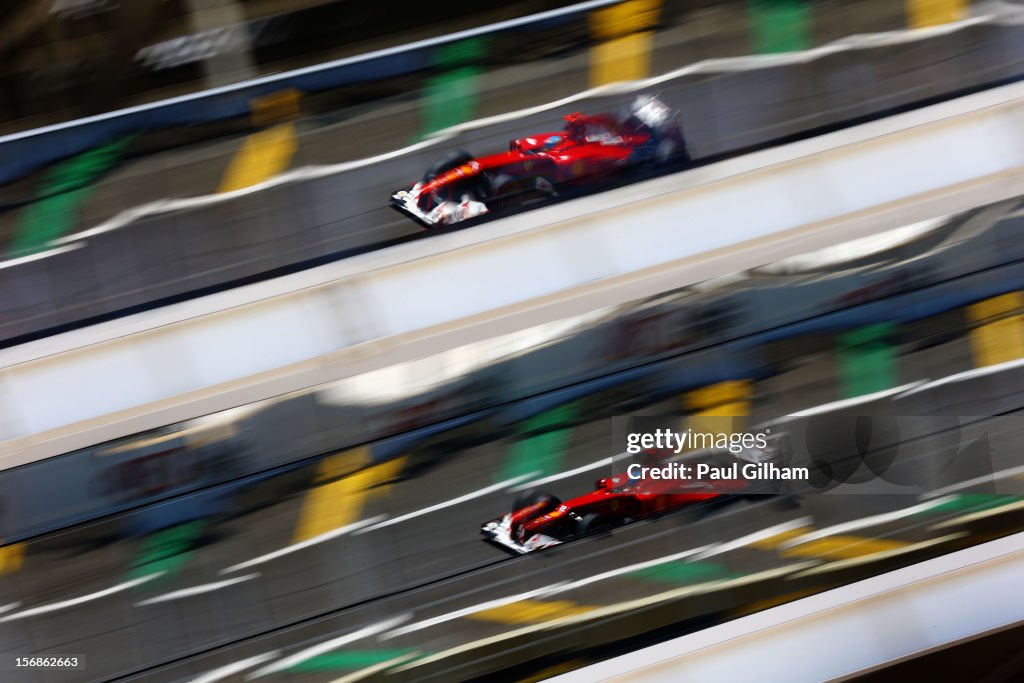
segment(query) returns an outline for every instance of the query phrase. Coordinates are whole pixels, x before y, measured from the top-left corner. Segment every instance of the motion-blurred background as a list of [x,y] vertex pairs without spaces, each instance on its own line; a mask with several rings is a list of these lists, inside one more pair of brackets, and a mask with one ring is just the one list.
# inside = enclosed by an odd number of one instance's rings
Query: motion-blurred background
[[[651,0],[507,3],[278,0],[8,0],[0,17],[0,608],[0,652],[78,654],[87,665],[76,671],[5,671],[11,681],[356,680],[539,680],[840,586],[1017,533],[1024,522],[1020,359],[1024,357],[1024,193],[1015,159],[1023,137],[976,141],[1018,172],[997,174],[1012,191],[969,198],[988,176],[967,162],[951,185],[966,204],[854,231],[758,260],[711,250],[715,276],[663,277],[636,267],[652,290],[558,315],[535,313],[478,332],[466,322],[512,300],[496,285],[497,261],[468,272],[452,234],[427,232],[387,207],[387,198],[449,149],[502,150],[516,136],[557,127],[566,113],[612,109],[652,91],[681,114],[694,163],[681,173],[654,180],[664,197],[683,188],[700,198],[723,163],[769,166],[775,153],[821,154],[816,141],[1017,85],[1024,70],[1024,7],[1011,0]],[[538,486],[566,499],[591,491],[594,479],[617,472],[611,418],[623,415],[678,416],[681,426],[707,416],[778,422],[792,443],[805,437],[792,415],[855,416],[942,416],[933,429],[904,434],[892,490],[864,492],[864,472],[835,465],[893,448],[838,428],[822,482],[639,523],[538,554],[514,558],[480,541],[479,525],[507,511],[519,491]],[[761,228],[824,230],[819,224],[777,226],[778,207],[837,206],[885,168],[862,165],[842,176],[824,161],[797,181],[773,179],[737,200],[707,192],[704,209]],[[477,290],[452,293],[439,277],[430,309],[483,300],[437,327],[403,319],[388,304],[412,292],[370,286],[394,256],[471,273]],[[532,220],[568,221],[613,201],[616,234],[577,232],[608,255],[672,248],[663,243],[631,243],[634,178],[609,190],[460,231],[454,237]],[[572,273],[583,288],[590,256],[563,235],[546,242],[563,260],[517,263],[524,293],[553,271]],[[925,177],[897,176],[884,206],[923,203]],[[672,216],[680,244],[720,227]],[[1012,681],[1021,670],[993,655],[977,672]],[[808,196],[812,175],[831,179],[835,195]],[[929,138],[914,153],[943,156]]]

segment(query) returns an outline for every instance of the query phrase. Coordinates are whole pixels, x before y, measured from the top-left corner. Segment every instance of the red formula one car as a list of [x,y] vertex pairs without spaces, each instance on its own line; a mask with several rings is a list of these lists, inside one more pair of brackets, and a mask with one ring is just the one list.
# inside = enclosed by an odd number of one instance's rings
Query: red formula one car
[[[594,491],[564,502],[550,494],[532,491],[525,492],[515,499],[512,511],[482,525],[481,532],[487,541],[518,554],[524,554],[556,545],[593,533],[690,506],[703,501],[749,493],[752,487],[751,481],[738,475],[732,476],[726,473],[739,471],[743,464],[779,462],[778,451],[771,449],[766,451],[756,450],[737,456],[725,454],[702,460],[717,472],[727,474],[706,478],[662,478],[630,476],[640,471],[631,466],[628,472],[597,480]],[[650,454],[644,467],[656,467],[665,471],[668,461],[655,454]]]
[[517,139],[511,142],[509,151],[475,159],[466,152],[456,151],[435,163],[417,184],[392,194],[392,207],[427,227],[452,224],[488,213],[522,205],[532,200],[553,196],[560,190],[607,180],[628,168],[666,164],[689,159],[678,115],[655,97],[640,97],[624,115],[602,114],[587,116],[576,113],[566,116],[564,130]]

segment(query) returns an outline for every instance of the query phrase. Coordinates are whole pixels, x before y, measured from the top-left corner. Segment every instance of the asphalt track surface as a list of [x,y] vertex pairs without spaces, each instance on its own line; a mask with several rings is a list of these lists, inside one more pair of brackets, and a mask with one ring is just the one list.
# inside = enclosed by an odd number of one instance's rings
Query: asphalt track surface
[[[551,478],[540,487],[566,499],[588,491],[597,477],[614,472],[608,460],[612,414],[678,414],[681,398],[650,399],[641,379],[586,398],[561,417],[564,448],[549,442],[540,455],[514,456],[517,439],[482,422],[466,426],[421,445],[390,475],[366,481],[365,503],[346,518],[325,519],[300,542],[298,531],[311,506],[309,490],[346,482],[310,464],[219,497],[208,491],[31,540],[16,572],[0,552],[0,639],[6,652],[79,654],[88,661],[85,671],[41,674],[10,672],[13,681],[185,680],[252,657],[280,652],[222,680],[240,680],[257,669],[326,642],[334,647],[261,678],[325,681],[415,653],[428,656],[406,671],[389,673],[385,680],[504,680],[596,659],[804,594],[1024,527],[1014,500],[988,490],[984,481],[963,490],[970,494],[930,508],[931,499],[902,495],[807,495],[784,499],[764,497],[735,500],[720,508],[689,511],[643,522],[530,556],[514,557],[481,541],[479,524],[506,512],[519,484]],[[813,334],[774,342],[759,350],[776,373],[755,383],[751,409],[757,415],[787,414],[840,399],[840,360],[830,335]],[[970,371],[976,365],[963,311],[955,310],[900,327],[898,385]],[[990,422],[990,445],[996,470],[1022,466],[1019,376],[1008,368],[1004,391],[966,391],[953,383],[938,391],[957,404],[957,415],[1004,415]],[[767,547],[755,537],[819,530],[868,517],[875,521],[798,548]],[[949,446],[940,434],[918,440],[921,458]],[[326,488],[332,507],[344,509],[346,497],[363,490]],[[980,473],[969,469],[947,472],[945,483],[970,480]],[[183,525],[171,508],[189,508],[196,523]],[[537,631],[542,623],[568,618],[580,621]],[[969,520],[964,515],[988,511],[994,516]]]
[[[533,555],[514,557],[480,540],[479,525],[507,511],[517,483],[554,476],[541,487],[565,498],[589,491],[595,479],[609,473],[610,414],[677,414],[678,398],[632,407],[628,396],[605,394],[583,402],[561,459],[509,463],[509,439],[481,440],[478,430],[450,434],[433,450],[413,454],[394,478],[379,481],[350,526],[295,546],[297,522],[309,500],[301,492],[321,480],[310,466],[241,491],[232,512],[202,520],[202,531],[184,547],[149,548],[137,530],[159,518],[158,508],[49,535],[30,543],[20,571],[0,575],[0,636],[6,652],[75,653],[87,659],[85,671],[36,674],[13,672],[10,681],[181,680],[266,653],[280,653],[246,669],[247,673],[331,640],[330,650],[260,676],[269,680],[325,681],[414,653],[426,656],[415,668],[388,675],[386,680],[510,680],[545,668],[607,656],[643,640],[676,634],[787,599],[1020,528],[1022,519],[1012,498],[973,493],[954,503],[902,495],[811,495],[739,499],[719,508],[688,511],[638,523]],[[754,409],[768,410],[780,392],[799,395],[807,408],[832,397],[833,359],[819,358],[761,385]],[[765,538],[781,538],[925,504],[925,509],[838,534],[812,553],[764,544]],[[969,344],[961,337],[924,351],[906,351],[908,362],[921,377],[939,377],[935,370],[969,367]],[[1019,465],[1024,423],[1010,414],[986,424],[998,470]],[[977,395],[960,404],[981,415],[992,408],[989,397]],[[1007,512],[971,522],[964,514],[1002,506]],[[561,628],[530,631],[559,617],[584,620]],[[923,454],[943,448],[941,435],[924,439]],[[949,474],[956,481],[971,479],[970,470]],[[202,495],[193,496],[196,510],[203,509]],[[222,680],[244,680],[241,672]],[[468,652],[451,650],[472,643]],[[981,483],[964,491],[985,490]]]
[[[615,91],[492,122],[485,127],[465,130],[439,144],[413,150],[348,171],[329,171],[203,206],[147,216],[77,241],[82,248],[0,270],[0,279],[17,294],[1,309],[0,344],[9,345],[299,270],[432,234],[387,207],[393,191],[411,186],[436,159],[459,147],[479,156],[506,149],[510,139],[562,128],[562,116],[576,110],[591,113],[620,110],[636,96]],[[986,69],[947,60],[951,39],[938,36],[914,48],[915,59],[907,58],[902,44],[840,50],[782,67],[762,63],[717,74],[690,71],[652,84],[649,89],[682,113],[690,154],[701,164],[816,135],[1019,79],[1014,55],[1000,53]],[[985,28],[969,28],[954,40],[970,42],[987,35]],[[357,138],[380,130],[381,124],[368,120],[366,132],[355,126],[351,134]],[[1008,24],[995,30],[1009,41],[1021,28]],[[40,302],[36,278],[48,281],[48,300]],[[644,172],[619,179],[623,184],[644,178]],[[889,60],[898,60],[900,70],[888,68]],[[658,170],[665,173],[681,170],[676,166]],[[597,186],[590,191],[615,189]]]
[[[204,195],[216,189],[239,145],[238,139],[202,145],[190,145],[130,161],[99,180],[95,193],[85,201],[82,222],[74,231],[105,220],[121,209],[162,198]],[[415,97],[404,97],[392,102],[380,102],[309,117],[299,123],[304,142],[295,160],[299,164],[328,164],[368,157],[395,149],[397,141],[414,139],[423,129],[421,108]],[[651,56],[651,73],[662,73],[703,59],[746,56],[753,51],[747,25],[746,8],[740,3],[718,5],[694,12],[692,6],[673,9],[670,5],[691,3],[667,3],[662,16],[667,25],[656,30]],[[590,66],[587,52],[487,70],[479,82],[479,116],[491,116],[559,99],[569,92],[581,92],[588,87]],[[814,17],[815,41],[829,41],[845,34],[876,33],[906,27],[904,8],[879,0],[861,0],[856,8],[835,7]],[[172,175],[170,184],[161,179],[168,170],[181,171]],[[547,55],[542,45],[535,53]],[[2,204],[11,201],[5,195]]]

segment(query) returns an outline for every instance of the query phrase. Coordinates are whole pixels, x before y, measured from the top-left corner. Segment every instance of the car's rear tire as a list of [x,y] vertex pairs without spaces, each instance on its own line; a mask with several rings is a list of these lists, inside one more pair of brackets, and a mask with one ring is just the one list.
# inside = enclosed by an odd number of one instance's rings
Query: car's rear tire
[[677,146],[675,141],[670,139],[664,139],[658,143],[655,152],[654,160],[657,165],[664,165],[670,163],[677,154]]
[[658,144],[655,150],[653,161],[655,165],[659,167],[668,165],[674,163],[686,163],[690,161],[690,157],[684,140],[673,136],[662,139]]
[[541,491],[531,489],[522,492],[514,499],[513,509],[516,511],[542,503],[543,505],[538,514],[542,514],[561,505],[562,501],[557,497]]
[[473,160],[473,156],[464,150],[456,149],[443,156],[434,162],[428,169],[423,177],[423,182],[429,182],[435,179],[439,175],[445,172],[467,163]]

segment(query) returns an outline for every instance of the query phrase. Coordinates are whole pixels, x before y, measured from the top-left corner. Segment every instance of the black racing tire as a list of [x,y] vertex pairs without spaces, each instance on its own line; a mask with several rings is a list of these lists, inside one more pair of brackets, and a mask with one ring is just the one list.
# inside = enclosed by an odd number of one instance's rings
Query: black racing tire
[[664,166],[674,163],[686,163],[690,161],[690,156],[685,145],[685,141],[675,136],[665,138],[658,142],[652,160],[657,167]]
[[519,207],[533,196],[532,184],[526,179],[514,178],[506,174],[499,174],[491,178],[488,190],[488,205],[498,210],[507,210]]
[[578,537],[589,535],[599,531],[610,529],[611,523],[607,517],[594,513],[588,513],[582,517],[578,524],[576,533]]
[[674,159],[678,152],[676,141],[669,138],[660,141],[657,146],[655,151],[654,158],[655,163],[660,166],[668,164]]
[[541,491],[531,489],[521,492],[515,499],[513,505],[513,510],[516,511],[541,503],[545,503],[538,514],[542,514],[554,509],[561,505],[562,501],[557,497]]
[[445,172],[472,161],[474,157],[464,150],[457,149],[448,153],[434,162],[428,169],[422,178],[425,183],[433,180],[439,175]]

